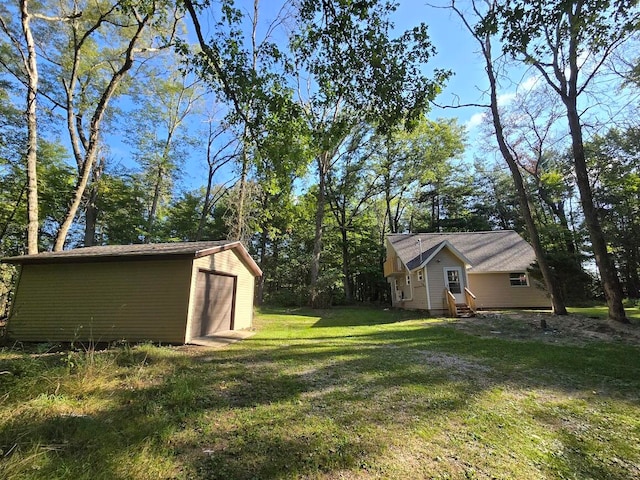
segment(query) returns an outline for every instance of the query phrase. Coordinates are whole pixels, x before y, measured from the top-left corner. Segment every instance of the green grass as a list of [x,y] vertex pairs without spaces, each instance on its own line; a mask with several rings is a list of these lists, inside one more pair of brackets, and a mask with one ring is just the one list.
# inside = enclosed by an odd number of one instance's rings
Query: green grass
[[[601,305],[596,306],[586,307],[568,307],[567,310],[573,314],[583,315],[589,317],[606,319],[608,315],[608,307]],[[640,322],[640,306],[626,307],[625,310],[628,319],[635,323]]]
[[585,345],[559,345],[530,341],[480,336],[455,328],[452,320],[426,319],[410,313],[357,308],[322,311],[263,311],[256,319],[258,335],[222,350],[147,346],[115,348],[105,352],[68,352],[36,355],[11,349],[0,351],[0,478],[33,479],[126,479],[435,478],[573,478],[624,479],[640,477],[640,348],[618,343],[592,342]]

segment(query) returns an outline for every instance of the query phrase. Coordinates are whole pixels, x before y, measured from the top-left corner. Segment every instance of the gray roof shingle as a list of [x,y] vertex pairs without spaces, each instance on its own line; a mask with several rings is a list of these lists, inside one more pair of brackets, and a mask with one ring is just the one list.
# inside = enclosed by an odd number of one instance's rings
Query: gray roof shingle
[[147,244],[119,245],[96,246],[79,248],[56,252],[43,252],[36,255],[24,255],[5,258],[1,260],[6,263],[24,264],[29,263],[47,263],[71,261],[77,261],[83,259],[106,260],[127,257],[141,257],[165,255],[179,255],[199,257],[207,254],[212,250],[219,250],[223,247],[232,248],[239,242],[222,240],[217,241],[183,242]]
[[[493,231],[457,233],[391,234],[387,238],[404,264],[411,270],[420,266],[431,254],[440,247],[443,242],[447,241],[464,256],[471,264],[469,273],[510,272],[525,271],[535,260],[535,255],[531,246],[517,233],[511,230]],[[420,245],[422,249],[422,257],[420,253]]]

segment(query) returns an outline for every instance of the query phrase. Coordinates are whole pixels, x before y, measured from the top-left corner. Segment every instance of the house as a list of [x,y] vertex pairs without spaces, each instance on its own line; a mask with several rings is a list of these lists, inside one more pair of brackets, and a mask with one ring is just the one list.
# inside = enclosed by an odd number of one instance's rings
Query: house
[[541,284],[529,276],[527,270],[535,260],[535,255],[531,246],[513,230],[462,233],[440,233],[398,234],[388,235],[386,242],[386,260],[384,264],[384,274],[391,286],[393,306],[406,309],[424,309],[435,315],[448,313],[453,316],[481,309],[524,308],[550,308],[552,302]]
[[247,329],[252,326],[255,277],[263,273],[240,242],[209,241],[201,242],[86,247],[71,250],[5,258],[3,262],[19,265],[20,269],[7,326],[7,335],[16,341],[87,341],[102,342],[118,340],[137,341],[145,340],[178,344],[190,343],[198,338],[231,330]]

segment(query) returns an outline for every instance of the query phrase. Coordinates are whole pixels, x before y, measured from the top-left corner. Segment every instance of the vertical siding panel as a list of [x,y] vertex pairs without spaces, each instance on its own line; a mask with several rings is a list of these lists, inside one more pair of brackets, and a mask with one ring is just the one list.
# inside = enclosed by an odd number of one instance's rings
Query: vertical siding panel
[[110,341],[124,339],[133,341],[150,340],[177,343],[184,343],[191,267],[191,260],[187,259],[138,261],[23,265],[20,282],[9,323],[9,334],[14,338],[27,341]]

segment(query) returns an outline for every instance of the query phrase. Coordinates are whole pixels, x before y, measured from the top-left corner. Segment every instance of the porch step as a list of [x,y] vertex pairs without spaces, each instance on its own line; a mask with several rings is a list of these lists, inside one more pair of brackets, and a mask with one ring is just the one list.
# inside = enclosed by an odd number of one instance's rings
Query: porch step
[[461,318],[468,318],[473,317],[476,315],[475,314],[468,305],[464,304],[456,304],[456,317]]

